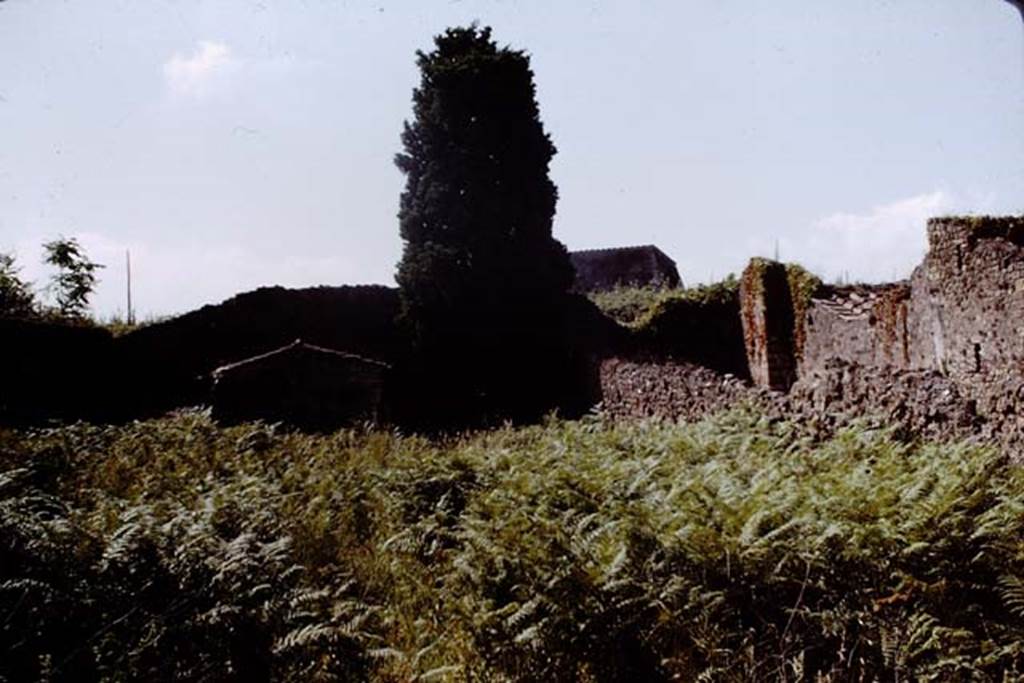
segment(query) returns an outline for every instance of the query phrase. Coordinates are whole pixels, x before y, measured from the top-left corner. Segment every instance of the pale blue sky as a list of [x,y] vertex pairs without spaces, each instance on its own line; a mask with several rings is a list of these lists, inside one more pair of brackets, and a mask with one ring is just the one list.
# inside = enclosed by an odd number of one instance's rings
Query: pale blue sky
[[396,214],[403,178],[391,163],[418,78],[414,54],[447,26],[477,21],[493,27],[496,40],[531,53],[542,118],[558,149],[551,174],[561,193],[554,232],[570,249],[655,242],[677,261],[684,280],[692,283],[741,269],[751,255],[772,255],[777,240],[783,259],[801,261],[827,278],[887,279],[905,276],[922,255],[925,217],[950,212],[1024,212],[1024,28],[1015,8],[1002,0],[733,0],[618,1],[410,0],[274,2],[270,0],[6,0],[0,8],[0,250],[17,252],[25,276],[43,283],[38,244],[59,234],[78,236],[95,259],[108,265],[94,304],[101,316],[123,309],[123,251],[132,249],[136,306],[140,314],[181,312],[260,285],[390,283],[400,252]]

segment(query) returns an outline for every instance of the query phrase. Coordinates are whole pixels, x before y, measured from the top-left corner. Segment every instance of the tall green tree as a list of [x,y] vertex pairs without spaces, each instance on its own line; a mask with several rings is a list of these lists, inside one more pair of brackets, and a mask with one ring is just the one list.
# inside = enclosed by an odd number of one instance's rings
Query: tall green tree
[[565,247],[551,236],[558,191],[547,173],[555,148],[540,119],[529,57],[521,51],[498,47],[491,37],[491,29],[474,27],[452,28],[434,39],[434,51],[417,53],[421,79],[413,94],[413,120],[406,123],[402,137],[404,151],[396,156],[396,164],[407,177],[399,214],[404,249],[397,275],[405,320],[413,332],[416,348],[425,362],[460,368],[474,379],[462,388],[492,395],[515,390],[493,367],[511,354],[528,360],[548,351],[559,325],[573,273]]
[[88,300],[95,289],[98,279],[96,272],[104,266],[90,260],[81,246],[75,238],[66,238],[62,237],[42,245],[45,253],[44,262],[56,268],[56,272],[51,279],[51,287],[55,293],[58,311],[61,316],[68,318],[84,318],[88,308]]

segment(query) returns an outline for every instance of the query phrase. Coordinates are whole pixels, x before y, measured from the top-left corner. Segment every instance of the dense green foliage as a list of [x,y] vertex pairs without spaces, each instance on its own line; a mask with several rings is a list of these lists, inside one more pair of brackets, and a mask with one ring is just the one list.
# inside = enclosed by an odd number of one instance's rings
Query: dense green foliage
[[[435,38],[435,50],[417,55],[422,79],[413,94],[413,121],[406,123],[396,163],[407,179],[400,203],[400,233],[405,244],[397,275],[404,317],[425,367],[443,377],[450,395],[462,395],[471,404],[494,402],[487,410],[516,413],[516,396],[545,394],[524,388],[545,372],[530,372],[533,365],[557,350],[573,273],[565,247],[551,236],[557,193],[547,171],[556,149],[541,124],[528,55],[495,45],[488,28],[452,28]],[[494,363],[494,356],[507,356],[508,363]]]
[[587,297],[607,315],[621,324],[634,327],[647,325],[666,307],[677,301],[706,304],[732,303],[738,295],[739,283],[735,276],[731,274],[723,280],[709,284],[702,284],[684,288],[670,288],[646,286],[622,286],[610,290],[588,293]]
[[320,437],[281,433],[259,424],[221,430],[200,412],[119,427],[74,426],[42,431],[0,433],[0,679],[213,680],[662,680],[1019,680],[1024,666],[1024,473],[983,447],[898,444],[885,433],[852,430],[815,446],[792,427],[739,413],[696,425],[608,425],[597,418],[481,433],[442,442],[378,432],[345,431]]
[[623,352],[642,357],[650,356],[698,363],[719,371],[744,376],[748,373],[739,306],[739,282],[732,274],[719,282],[682,289],[636,288],[620,288],[607,292],[590,294],[591,300],[607,315],[625,327],[629,338]]

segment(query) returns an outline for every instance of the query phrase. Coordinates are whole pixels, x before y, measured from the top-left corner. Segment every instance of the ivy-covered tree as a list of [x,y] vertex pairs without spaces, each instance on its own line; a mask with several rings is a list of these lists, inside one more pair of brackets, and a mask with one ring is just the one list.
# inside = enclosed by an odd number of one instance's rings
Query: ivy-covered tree
[[402,137],[404,151],[396,156],[396,164],[407,177],[399,214],[404,249],[397,275],[405,320],[411,329],[420,359],[466,381],[449,383],[448,392],[467,391],[499,412],[517,401],[511,394],[522,393],[522,367],[549,353],[558,336],[573,272],[564,246],[551,236],[558,190],[548,176],[549,164],[556,151],[540,120],[529,57],[524,52],[496,46],[489,28],[452,28],[436,38],[433,52],[417,52],[421,81],[413,93],[414,119],[406,123]]

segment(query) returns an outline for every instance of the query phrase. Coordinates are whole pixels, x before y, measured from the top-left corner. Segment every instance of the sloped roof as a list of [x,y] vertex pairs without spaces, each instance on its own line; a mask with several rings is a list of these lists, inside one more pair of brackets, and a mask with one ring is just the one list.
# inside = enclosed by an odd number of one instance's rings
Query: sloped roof
[[377,366],[384,370],[390,368],[390,364],[349,353],[308,344],[297,338],[293,343],[277,349],[232,363],[221,366],[214,370],[212,374],[216,377],[236,369],[258,364],[267,360],[285,355],[306,354],[322,355],[336,358],[340,360],[354,361]]

